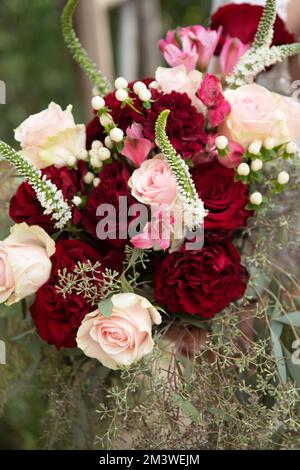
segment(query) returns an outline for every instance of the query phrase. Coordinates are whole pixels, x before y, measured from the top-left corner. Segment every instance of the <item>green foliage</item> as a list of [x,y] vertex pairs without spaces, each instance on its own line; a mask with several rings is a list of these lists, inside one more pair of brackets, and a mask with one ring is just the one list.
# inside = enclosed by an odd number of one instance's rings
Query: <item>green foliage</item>
[[[1,0],[0,29],[0,79],[6,83],[7,93],[7,105],[0,105],[0,138],[9,143],[13,143],[13,130],[29,115],[40,111],[48,106],[49,102],[54,101],[64,107],[71,103],[79,102],[76,96],[76,79],[72,65],[72,61],[65,46],[61,32],[60,19],[61,11],[56,0]],[[80,111],[78,107],[74,110],[79,120]]]
[[97,68],[95,64],[91,60],[77,37],[73,27],[73,15],[79,0],[68,0],[63,12],[62,19],[62,28],[65,40],[66,43],[74,59],[78,63],[95,85],[102,96],[106,95],[110,89],[110,85],[108,84],[107,80]]

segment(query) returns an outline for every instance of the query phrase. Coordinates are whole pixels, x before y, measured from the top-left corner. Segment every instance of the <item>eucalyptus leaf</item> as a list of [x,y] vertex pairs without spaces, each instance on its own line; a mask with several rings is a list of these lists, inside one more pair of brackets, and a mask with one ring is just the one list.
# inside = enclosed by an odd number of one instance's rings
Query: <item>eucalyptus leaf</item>
[[287,325],[292,325],[296,327],[300,327],[300,311],[298,312],[294,312],[278,317],[273,318],[273,320]]
[[282,382],[286,385],[287,379],[287,373],[285,360],[280,340],[280,337],[282,333],[283,328],[283,324],[275,321],[271,321],[270,324],[270,329],[271,337],[273,348],[274,356],[276,363],[278,372]]
[[106,317],[110,317],[112,313],[113,305],[111,298],[112,297],[105,299],[104,299],[99,302],[98,307],[98,308],[102,315]]
[[184,415],[192,419],[195,423],[200,424],[202,423],[203,419],[201,414],[195,407],[192,403],[184,399],[181,395],[174,393],[173,397],[173,401],[179,406]]
[[290,375],[295,382],[298,388],[300,388],[300,364],[298,364],[294,363],[292,359],[292,355],[289,351],[288,349],[283,346],[286,359],[286,360],[288,371]]

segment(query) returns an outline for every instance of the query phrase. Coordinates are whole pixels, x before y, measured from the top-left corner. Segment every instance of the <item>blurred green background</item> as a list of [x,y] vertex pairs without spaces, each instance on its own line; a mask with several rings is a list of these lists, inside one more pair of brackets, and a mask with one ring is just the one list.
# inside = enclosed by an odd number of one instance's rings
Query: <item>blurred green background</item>
[[[0,0],[0,79],[6,83],[7,91],[6,105],[0,105],[0,139],[14,145],[13,131],[26,117],[47,107],[50,101],[54,101],[64,107],[73,102],[76,121],[80,122],[87,113],[84,109],[79,83],[78,69],[74,65],[64,44],[60,27],[60,15],[65,2],[57,0]],[[47,383],[43,371],[45,356],[55,364],[59,354],[52,348],[42,344],[37,335],[32,334],[32,323],[23,304],[10,309],[0,308],[0,340],[8,337],[12,345],[8,351],[9,362],[7,366],[0,366],[0,449],[33,449],[45,446],[46,418],[49,418],[49,404],[44,393]],[[180,25],[203,23],[207,21],[211,4],[210,0],[161,0],[162,23],[161,25],[162,35],[170,28]],[[0,168],[0,240],[7,236],[10,223],[7,215],[8,201],[16,185],[15,177],[7,177],[7,167],[1,163]],[[113,33],[113,44],[116,51],[119,8],[113,8],[110,19]],[[77,448],[85,446],[83,438],[79,434]],[[60,397],[52,397],[54,405],[60,407]],[[6,393],[8,398],[2,416],[1,403],[4,403]],[[50,374],[50,381],[61,380]],[[55,443],[49,442],[47,447],[55,447]],[[66,424],[65,432],[72,432]],[[118,72],[118,64],[114,65]]]

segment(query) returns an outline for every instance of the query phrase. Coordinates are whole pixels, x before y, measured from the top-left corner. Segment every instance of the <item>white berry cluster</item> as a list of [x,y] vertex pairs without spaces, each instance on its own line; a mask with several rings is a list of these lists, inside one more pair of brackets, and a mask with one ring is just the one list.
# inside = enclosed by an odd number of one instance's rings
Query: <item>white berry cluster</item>
[[123,130],[117,127],[107,109],[105,101],[102,97],[98,96],[93,96],[91,103],[93,109],[98,112],[100,123],[104,128],[108,135],[105,144],[108,149],[112,149],[114,145],[122,142],[124,138],[124,134]]

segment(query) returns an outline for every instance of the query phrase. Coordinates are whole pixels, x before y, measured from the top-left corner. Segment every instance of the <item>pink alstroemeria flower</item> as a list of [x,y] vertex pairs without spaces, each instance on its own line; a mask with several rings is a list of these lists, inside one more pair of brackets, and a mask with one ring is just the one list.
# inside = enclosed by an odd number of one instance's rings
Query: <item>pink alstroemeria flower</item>
[[214,128],[219,126],[231,112],[231,107],[229,102],[225,98],[223,94],[222,87],[220,82],[216,76],[211,74],[207,74],[204,79],[201,85],[198,95],[203,104],[207,107],[207,114],[208,120],[210,124]]
[[245,44],[237,38],[228,37],[225,42],[220,55],[220,65],[221,69],[222,77],[224,77],[232,73],[235,67],[239,61],[242,56],[249,50],[251,44]]
[[189,28],[185,28],[189,37],[192,41],[195,46],[198,53],[198,64],[201,71],[205,71],[208,67],[216,49],[219,41],[222,30],[222,27],[219,27],[218,30],[213,30],[207,29],[200,25],[196,25]]
[[196,46],[191,39],[189,35],[185,30],[187,28],[183,28],[178,31],[178,37],[181,42],[180,45],[175,35],[174,31],[169,31],[165,39],[160,40],[159,45],[160,49],[163,54],[166,61],[171,67],[175,67],[179,65],[184,65],[189,73],[194,69],[195,71],[198,60],[198,55],[197,51]]
[[133,162],[135,166],[139,167],[147,158],[149,154],[154,147],[154,144],[150,140],[145,138],[143,134],[143,129],[141,124],[134,123],[131,127],[128,128],[126,132],[127,136],[125,140],[125,144],[121,154],[126,157]]
[[178,214],[177,211],[181,211],[181,204],[175,204],[171,211],[168,206],[161,205],[157,210],[152,212],[152,217],[150,222],[148,222],[144,228],[143,232],[135,236],[131,240],[131,242],[135,248],[144,249],[153,249],[156,251],[170,249],[170,252],[179,250],[182,245],[184,239],[184,235],[180,238],[176,238],[175,233],[175,218],[179,217],[181,221],[182,213]]

